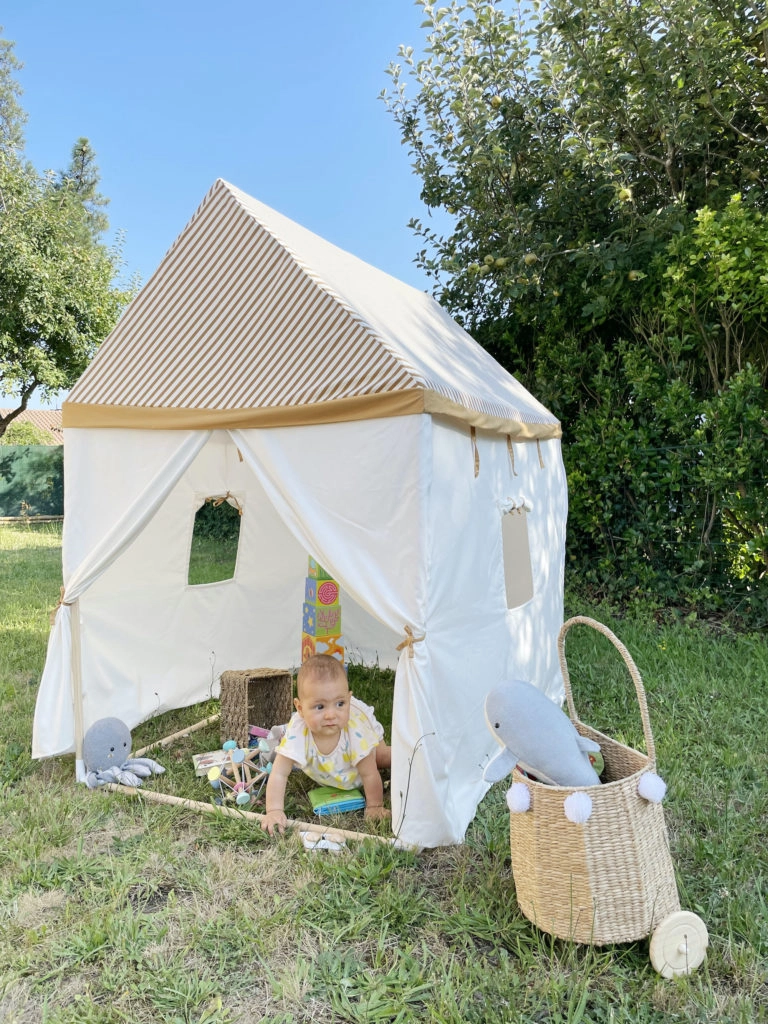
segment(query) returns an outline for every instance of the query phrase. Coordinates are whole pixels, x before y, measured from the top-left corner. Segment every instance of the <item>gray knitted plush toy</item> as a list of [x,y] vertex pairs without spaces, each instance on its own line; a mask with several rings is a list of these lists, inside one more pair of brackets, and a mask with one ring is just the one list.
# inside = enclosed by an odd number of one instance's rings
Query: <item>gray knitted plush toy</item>
[[127,726],[118,718],[104,718],[96,721],[87,731],[83,741],[83,759],[87,773],[86,783],[89,788],[94,788],[107,783],[116,783],[140,787],[143,779],[153,774],[162,774],[166,769],[150,758],[130,758],[131,735]]

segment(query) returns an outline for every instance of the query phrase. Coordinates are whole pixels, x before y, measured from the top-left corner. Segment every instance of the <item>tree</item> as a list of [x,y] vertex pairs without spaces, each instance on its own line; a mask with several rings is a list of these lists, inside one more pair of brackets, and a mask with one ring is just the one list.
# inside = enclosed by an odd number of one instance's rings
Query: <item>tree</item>
[[103,244],[101,237],[108,225],[103,209],[107,201],[98,192],[99,175],[94,153],[87,139],[76,141],[68,169],[57,173],[39,174],[22,155],[24,114],[17,101],[21,90],[13,76],[19,66],[11,43],[0,40],[0,395],[13,396],[17,403],[13,411],[0,420],[0,438],[7,427],[25,408],[35,391],[45,398],[72,385],[85,369],[100,343],[113,327],[130,293],[114,285],[121,261],[119,246]]
[[[442,229],[414,219],[412,225],[423,244],[416,260],[434,279],[437,296],[491,352],[556,412],[564,423],[570,490],[570,556],[599,593],[656,594],[741,600],[746,587],[765,586],[768,543],[758,527],[768,516],[761,451],[768,437],[768,266],[764,227],[768,198],[768,21],[764,6],[717,0],[536,0],[518,8],[498,0],[456,0],[444,8],[422,0],[427,45],[420,60],[408,46],[389,70],[392,87],[381,93],[408,147],[427,207],[441,212]],[[717,423],[735,435],[732,411],[748,397],[754,413],[740,442],[739,477],[714,466],[712,453],[727,451]]]
[[0,445],[25,446],[31,445],[36,446],[49,446],[56,443],[52,434],[32,422],[15,420],[9,424],[0,439]]
[[17,152],[23,143],[23,129],[25,115],[17,100],[21,90],[13,75],[21,67],[13,52],[13,44],[0,38],[0,154]]
[[768,181],[768,120],[764,40],[758,10],[696,0],[551,0],[508,15],[495,0],[470,0],[441,8],[422,0],[428,30],[426,59],[416,61],[411,48],[401,47],[402,60],[420,91],[409,99],[401,64],[389,67],[394,87],[383,95],[409,147],[427,207],[442,208],[455,226],[443,235],[416,221],[412,224],[427,244],[418,261],[441,284],[441,299],[473,328],[503,316],[513,321],[514,341],[522,344],[548,320],[575,319],[580,328],[595,329],[613,319],[628,324],[640,298],[659,282],[652,263],[672,238],[689,229],[692,215],[704,205],[719,211],[739,191],[750,209],[765,206]]

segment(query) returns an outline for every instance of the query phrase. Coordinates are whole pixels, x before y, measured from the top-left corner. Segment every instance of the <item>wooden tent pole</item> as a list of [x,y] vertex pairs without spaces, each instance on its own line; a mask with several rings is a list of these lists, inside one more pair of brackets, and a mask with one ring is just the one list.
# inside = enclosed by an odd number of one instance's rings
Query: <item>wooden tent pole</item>
[[[151,790],[111,783],[106,783],[101,789],[152,802],[182,807],[200,813],[210,813],[261,822],[264,817],[262,814],[184,798]],[[326,826],[316,823],[288,819],[287,827],[320,834],[336,842],[341,839],[372,840],[401,848],[413,848],[396,838]]]
[[71,662],[72,692],[73,701],[75,752],[77,764],[83,762],[83,744],[84,734],[83,711],[81,642],[79,599],[75,599],[70,606]]
[[185,737],[217,721],[220,717],[220,713],[215,713],[209,717],[186,728],[178,731],[164,738],[155,741],[135,752],[132,756],[137,757],[143,756],[149,751],[159,748],[163,748],[171,744],[174,740]]

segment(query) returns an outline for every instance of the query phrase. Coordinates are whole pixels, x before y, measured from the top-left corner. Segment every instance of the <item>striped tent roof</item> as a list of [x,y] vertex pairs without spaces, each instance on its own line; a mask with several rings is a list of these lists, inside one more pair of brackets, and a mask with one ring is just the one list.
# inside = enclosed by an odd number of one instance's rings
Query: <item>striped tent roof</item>
[[303,424],[425,412],[443,415],[519,439],[560,437],[560,423],[461,328],[432,297],[397,280],[336,247],[219,179],[140,293],[135,298],[63,405],[64,427],[113,426],[144,428],[217,428]]

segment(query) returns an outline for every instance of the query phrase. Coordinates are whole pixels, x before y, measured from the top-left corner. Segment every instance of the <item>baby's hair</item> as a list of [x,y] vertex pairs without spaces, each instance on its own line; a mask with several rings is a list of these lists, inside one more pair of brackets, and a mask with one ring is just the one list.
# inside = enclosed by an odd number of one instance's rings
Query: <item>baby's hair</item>
[[296,679],[297,695],[301,700],[302,681],[312,675],[321,681],[343,678],[346,682],[347,677],[342,663],[336,659],[326,654],[315,654],[307,658],[299,668]]

